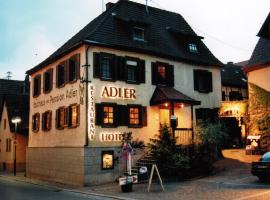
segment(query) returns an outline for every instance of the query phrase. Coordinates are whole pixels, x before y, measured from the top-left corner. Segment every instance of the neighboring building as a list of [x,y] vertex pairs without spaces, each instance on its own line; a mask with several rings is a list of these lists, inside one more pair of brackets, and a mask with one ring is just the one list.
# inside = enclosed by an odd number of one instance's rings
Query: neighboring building
[[[14,161],[15,156],[14,152],[15,146],[14,148],[15,138],[16,138],[16,161],[17,171],[24,171],[26,167],[26,149],[28,142],[28,135],[29,113],[29,105],[28,86],[28,81],[19,81],[0,79],[0,170],[4,170],[13,171]],[[16,133],[16,137],[15,136],[15,125],[11,122],[12,118],[17,116],[21,117],[21,123],[19,123]]]
[[270,20],[270,14],[269,14],[258,34],[259,40],[255,48],[247,66],[244,69],[247,75],[248,79],[249,101],[249,134],[252,135],[269,134],[270,128],[270,83],[269,79],[270,75]]
[[[232,63],[233,62],[228,62],[221,70],[222,92],[222,102],[221,107],[219,111],[219,115],[223,121],[226,125],[230,138],[229,145],[239,145],[246,140],[246,135],[247,110],[248,93],[247,88],[248,88],[247,83],[247,78],[243,70],[241,65]],[[243,63],[245,62],[240,62]]]
[[123,132],[132,132],[134,139],[138,138],[146,143],[157,134],[161,124],[170,124],[171,115],[177,116],[178,124],[174,134],[180,137],[179,143],[187,143],[191,141],[196,119],[203,116],[195,113],[212,112],[220,107],[221,97],[221,87],[220,68],[223,63],[216,59],[202,41],[202,37],[197,36],[181,15],[171,12],[151,7],[147,10],[145,5],[121,0],[116,3],[108,3],[106,11],[92,21],[48,58],[37,66],[27,71],[31,81],[30,110],[30,124],[29,144],[27,152],[27,176],[37,178],[77,185],[96,184],[115,180],[119,175],[120,146]]

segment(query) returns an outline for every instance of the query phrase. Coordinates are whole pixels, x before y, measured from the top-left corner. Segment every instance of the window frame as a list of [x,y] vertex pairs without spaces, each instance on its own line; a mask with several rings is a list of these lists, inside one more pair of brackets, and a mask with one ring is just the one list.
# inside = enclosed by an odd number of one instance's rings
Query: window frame
[[[51,69],[46,70],[43,75],[43,92],[46,94],[50,93],[51,89],[52,91],[53,85],[53,68],[49,68]],[[46,88],[47,84],[48,84],[46,80],[46,75],[50,74],[48,75],[50,75],[49,86],[50,87]]]
[[[101,115],[102,119],[101,124],[102,128],[113,128],[117,127],[116,122],[117,124],[117,104],[115,103],[101,103],[102,110],[101,113],[102,111]],[[112,107],[113,109],[113,122],[111,123],[104,123],[104,117],[105,113],[104,111],[104,107]]]
[[[68,128],[75,128],[79,126],[80,124],[80,105],[76,103],[74,104],[70,104],[72,105],[68,106],[67,124]],[[74,124],[72,124],[72,107],[76,107],[76,123]]]
[[[134,84],[138,84],[140,83],[139,78],[140,64],[140,60],[139,58],[135,58],[126,56],[125,59],[125,69],[126,67],[125,74],[126,79],[125,77],[126,84],[127,83]],[[128,77],[128,70],[129,68],[134,70],[134,80],[129,80]],[[136,62],[136,65],[132,65],[131,62]],[[128,63],[129,62],[131,63]]]
[[[67,68],[66,63],[67,61],[66,60],[61,62],[56,66],[56,86],[57,88],[61,88],[65,86],[67,81]],[[60,72],[59,71],[61,67],[63,70],[63,81],[60,85],[59,81],[62,80],[59,76],[60,76]]]
[[[126,125],[130,128],[141,128],[142,126],[142,105],[134,104],[128,104],[127,106],[128,120],[127,124],[129,125]],[[130,110],[132,108],[137,108],[138,110],[138,117],[139,123],[137,124],[131,124],[130,121],[131,117],[130,119],[130,113],[131,115]]]
[[[101,154],[101,170],[113,170],[114,168],[114,158],[115,160],[114,151],[112,150],[105,150],[107,151],[102,151]],[[109,168],[105,168],[103,164],[103,158],[105,154],[108,154],[112,156],[112,166]]]
[[[76,54],[72,55],[68,60],[67,73],[67,82],[70,83],[75,83],[80,77],[80,54]],[[75,63],[73,67],[74,67],[74,76],[72,80],[70,74],[71,68],[70,69],[71,65],[71,62],[74,62]]]
[[[56,108],[55,114],[56,112],[55,120],[56,118],[55,128],[58,130],[63,130],[67,125],[67,110],[65,106],[61,106],[60,108],[59,106],[57,110]],[[60,118],[60,114],[59,116],[61,110],[63,110],[64,116],[63,123],[64,124],[60,126],[60,120],[61,122]]]
[[[213,76],[211,71],[199,69],[194,69],[193,72],[194,86],[194,90],[201,93],[209,93],[213,92]],[[211,80],[208,80],[208,78],[211,78]],[[205,86],[203,88],[202,84],[203,85]],[[207,82],[210,81],[212,82]],[[202,83],[203,81],[203,84]]]
[[[106,81],[115,81],[115,77],[113,76],[115,76],[114,72],[115,68],[115,55],[107,53],[102,52],[101,54],[100,52],[100,79]],[[104,77],[103,74],[103,60],[106,59],[110,62],[109,63],[110,77]]]
[[[145,42],[145,34],[146,36],[145,32],[145,28],[137,26],[134,26],[132,32],[132,37],[133,41]],[[141,34],[140,37],[137,37],[138,34],[136,34],[136,30],[141,31],[142,36]]]
[[40,128],[40,113],[34,113],[32,116],[32,131],[35,132],[39,132]]
[[33,79],[33,96],[34,98],[38,97],[41,93],[41,74],[36,75]]
[[[46,132],[51,130],[52,126],[52,111],[50,110],[48,110],[42,114],[42,130]],[[45,126],[47,123],[48,118],[47,118],[49,115],[49,127],[45,127]]]
[[190,53],[197,54],[199,53],[198,45],[196,43],[192,42],[191,42],[189,43],[188,44],[188,48]]

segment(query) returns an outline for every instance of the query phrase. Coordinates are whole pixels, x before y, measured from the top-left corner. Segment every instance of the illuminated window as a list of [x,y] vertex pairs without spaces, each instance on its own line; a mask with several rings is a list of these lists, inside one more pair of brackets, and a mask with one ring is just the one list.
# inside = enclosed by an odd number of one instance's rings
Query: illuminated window
[[112,77],[111,63],[111,59],[106,57],[103,57],[101,67],[101,72],[102,78],[107,79],[111,79]]
[[158,77],[160,82],[164,82],[166,79],[166,67],[161,65],[158,65]]
[[112,106],[104,106],[103,109],[103,124],[106,125],[112,125],[114,122],[114,107]]
[[113,169],[114,167],[114,151],[102,151],[102,157],[101,155],[102,163],[102,170],[104,170]]
[[174,66],[167,63],[155,62],[156,63],[152,63],[152,84],[155,85],[164,85],[172,87],[174,86]]
[[39,113],[35,113],[32,117],[32,131],[34,132],[38,132],[39,130],[40,118],[40,114]]
[[198,53],[198,49],[196,44],[192,43],[190,43],[189,46],[189,51],[192,53]]
[[59,129],[63,129],[65,127],[66,123],[66,111],[65,107],[60,107],[60,108],[56,110],[56,128]]
[[68,122],[68,126],[71,127],[77,127],[79,124],[79,105],[75,104],[70,106],[69,106],[68,110],[69,114],[68,115],[69,117]]
[[135,125],[140,125],[140,111],[139,107],[130,107],[129,110],[129,125],[133,125],[137,126]]
[[42,129],[45,131],[49,131],[51,129],[52,117],[52,112],[50,111],[46,111],[46,112],[42,114]]

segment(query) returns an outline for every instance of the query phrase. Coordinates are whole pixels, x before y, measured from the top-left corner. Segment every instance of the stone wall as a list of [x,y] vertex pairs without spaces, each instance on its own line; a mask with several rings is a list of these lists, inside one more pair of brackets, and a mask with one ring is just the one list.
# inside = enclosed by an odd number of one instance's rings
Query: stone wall
[[30,178],[34,178],[49,181],[62,183],[72,185],[84,185],[84,147],[78,148],[63,148],[51,147],[53,148],[47,147],[48,148],[28,147],[27,150],[27,163],[26,176]]

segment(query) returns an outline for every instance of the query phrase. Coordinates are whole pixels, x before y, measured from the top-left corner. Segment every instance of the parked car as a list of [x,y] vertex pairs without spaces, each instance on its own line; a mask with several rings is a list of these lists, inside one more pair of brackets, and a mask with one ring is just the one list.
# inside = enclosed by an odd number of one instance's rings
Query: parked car
[[258,162],[252,162],[252,166],[251,173],[259,178],[260,181],[263,181],[270,180],[270,152],[267,152],[262,156]]

